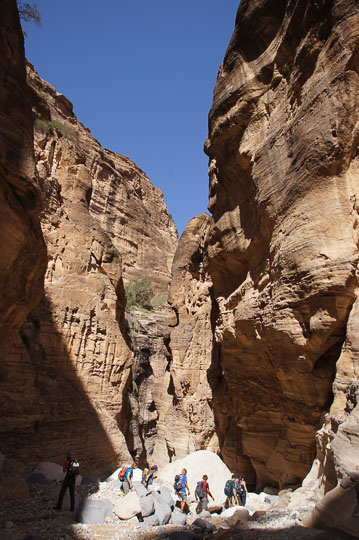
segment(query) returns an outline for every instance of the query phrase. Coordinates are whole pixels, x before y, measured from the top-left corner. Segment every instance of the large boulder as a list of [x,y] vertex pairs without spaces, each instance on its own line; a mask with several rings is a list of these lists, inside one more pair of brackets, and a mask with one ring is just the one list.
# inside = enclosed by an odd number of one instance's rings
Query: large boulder
[[187,468],[188,485],[190,489],[190,493],[193,494],[198,480],[201,480],[203,475],[207,473],[209,486],[211,492],[215,499],[216,504],[221,504],[225,502],[224,487],[226,480],[230,478],[231,472],[218,455],[212,452],[205,450],[200,450],[190,454],[186,457],[170,463],[161,468],[158,474],[159,479],[171,485],[173,485],[175,475],[180,473],[183,468]]
[[135,491],[130,491],[127,495],[120,499],[118,501],[115,505],[114,513],[121,519],[124,520],[128,520],[134,517],[142,511],[140,502],[140,498],[138,496]]
[[138,496],[140,497],[144,497],[148,494],[148,490],[147,489],[141,482],[137,481],[133,481],[133,485]]
[[171,508],[173,508],[175,504],[175,503],[170,490],[169,488],[165,486],[161,486],[157,491],[161,496],[168,504]]
[[47,481],[62,481],[64,477],[63,468],[59,465],[55,463],[49,462],[40,462],[36,467],[33,472],[36,473],[40,473],[44,475]]
[[155,509],[155,515],[157,516],[160,525],[164,525],[170,522],[172,512],[171,508],[165,498],[161,496],[158,492],[153,492],[153,496]]
[[149,516],[153,513],[155,508],[153,495],[151,493],[147,493],[147,495],[145,496],[140,497],[139,501],[140,503],[142,516],[145,517]]
[[248,521],[249,517],[249,512],[246,508],[238,506],[234,506],[236,507],[226,509],[226,510],[222,511],[221,516],[221,518],[225,519],[231,527],[235,527],[239,522],[244,522]]
[[157,526],[160,524],[158,516],[155,514],[153,514],[144,518],[144,523],[152,527],[153,526]]
[[172,513],[170,521],[172,525],[179,526],[185,526],[187,523],[187,518],[186,514],[183,513],[177,508],[176,507]]
[[207,521],[207,520],[200,518],[196,518],[192,524],[192,528],[199,529],[202,531],[209,533],[212,532],[213,528],[212,524]]
[[76,521],[80,523],[87,524],[103,524],[107,516],[112,514],[114,507],[111,501],[107,500],[98,500],[82,499],[77,509],[76,516]]

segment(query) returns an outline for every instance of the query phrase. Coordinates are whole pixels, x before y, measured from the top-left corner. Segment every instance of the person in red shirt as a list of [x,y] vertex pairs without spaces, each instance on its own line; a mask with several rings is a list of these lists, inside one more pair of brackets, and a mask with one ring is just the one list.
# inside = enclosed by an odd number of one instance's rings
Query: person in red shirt
[[66,460],[63,465],[63,472],[66,473],[65,477],[62,484],[59,495],[57,504],[54,508],[54,510],[61,510],[63,499],[67,488],[69,489],[71,505],[69,509],[73,512],[75,509],[75,492],[76,474],[72,473],[70,465],[74,460],[77,464],[77,460],[73,456],[72,452],[68,451],[66,454]]
[[196,486],[195,494],[195,498],[199,500],[199,504],[198,509],[200,511],[204,511],[208,509],[208,495],[211,496],[212,500],[214,500],[214,498],[211,493],[209,489],[209,485],[207,481],[208,480],[208,476],[206,474],[202,477],[203,495],[202,497],[197,491],[197,487]]

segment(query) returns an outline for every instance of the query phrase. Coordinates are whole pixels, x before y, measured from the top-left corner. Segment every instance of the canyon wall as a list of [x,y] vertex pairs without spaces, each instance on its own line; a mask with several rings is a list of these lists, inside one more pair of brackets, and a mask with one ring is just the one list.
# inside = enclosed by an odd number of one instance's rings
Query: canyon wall
[[162,192],[153,186],[147,177],[130,159],[102,148],[87,129],[76,118],[69,100],[40,78],[32,66],[28,64],[27,75],[34,119],[34,148],[36,169],[44,202],[41,224],[47,247],[48,259],[43,300],[29,314],[4,362],[6,374],[1,383],[7,399],[2,408],[4,427],[0,440],[1,451],[29,464],[42,460],[61,462],[65,450],[70,448],[81,457],[82,472],[106,472],[121,462],[132,460],[125,438],[128,428],[128,395],[133,357],[132,345],[126,327],[124,282],[132,282],[145,277],[150,279],[156,296],[167,296],[173,255],[177,244],[177,231],[164,203]]
[[[357,338],[357,300],[359,152],[359,14],[354,0],[331,1],[242,0],[237,13],[235,30],[219,71],[209,118],[209,133],[205,146],[209,159],[210,193],[209,208],[213,219],[208,219],[200,256],[176,253],[175,266],[185,268],[178,283],[175,276],[169,296],[178,315],[178,325],[171,333],[170,347],[174,358],[171,373],[175,382],[178,371],[177,358],[181,359],[181,370],[188,362],[185,390],[178,381],[176,392],[182,408],[192,400],[199,405],[197,392],[201,389],[212,411],[206,421],[206,408],[202,408],[202,428],[197,447],[206,447],[206,433],[212,433],[214,421],[219,451],[229,467],[243,474],[251,485],[298,485],[309,470],[317,451],[321,466],[318,472],[327,490],[336,483],[336,478],[358,467],[359,434],[357,420],[358,408],[355,382],[359,372]],[[196,314],[202,309],[206,324],[196,333]],[[192,421],[182,439],[194,441],[196,430]],[[197,233],[192,231],[195,222],[190,223],[186,232],[196,243]],[[201,337],[205,351],[195,350],[195,336]],[[197,379],[192,385],[190,372]],[[190,418],[185,409],[182,417]]]
[[28,313],[41,298],[46,264],[46,249],[40,228],[38,215],[41,205],[41,199],[36,177],[33,147],[33,124],[29,91],[26,82],[24,44],[16,4],[14,0],[4,0],[0,7],[1,28],[0,33],[0,211],[0,243],[1,249],[0,272],[0,337],[1,341],[0,358],[0,386],[6,370],[2,362],[20,326]]

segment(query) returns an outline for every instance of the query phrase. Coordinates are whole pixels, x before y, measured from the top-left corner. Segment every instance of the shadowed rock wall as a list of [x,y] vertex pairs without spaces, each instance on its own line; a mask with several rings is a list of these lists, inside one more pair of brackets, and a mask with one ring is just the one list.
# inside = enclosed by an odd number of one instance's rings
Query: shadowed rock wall
[[[41,297],[46,263],[46,250],[39,223],[38,214],[41,205],[35,170],[33,147],[33,122],[29,96],[30,92],[26,82],[24,51],[24,43],[15,0],[4,0],[0,7],[1,26],[0,31],[0,241],[1,250],[0,271],[0,338],[1,342],[0,359],[2,361],[26,315]],[[0,385],[6,368],[1,366]]]

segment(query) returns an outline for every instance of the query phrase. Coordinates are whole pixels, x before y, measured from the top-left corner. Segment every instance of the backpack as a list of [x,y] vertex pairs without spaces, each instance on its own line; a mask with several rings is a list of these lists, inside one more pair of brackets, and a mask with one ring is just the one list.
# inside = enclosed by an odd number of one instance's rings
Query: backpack
[[71,460],[68,466],[67,472],[68,476],[72,476],[70,477],[76,476],[79,474],[79,470],[80,466],[77,460],[76,459],[72,459],[74,460]]
[[176,475],[174,480],[174,484],[173,486],[175,491],[177,492],[181,491],[182,487],[181,477],[180,475]]
[[231,480],[227,480],[227,481],[224,488],[224,494],[228,497],[232,497],[233,493],[232,481]]
[[196,491],[197,495],[199,499],[201,499],[205,497],[206,493],[205,486],[204,488],[204,483],[203,481],[199,481],[197,482]]
[[243,486],[239,483],[236,486],[236,491],[237,495],[242,495],[244,492],[245,491]]
[[127,471],[128,467],[124,466],[125,467],[122,467],[118,474],[118,479],[123,482],[124,480],[125,482],[125,475]]

